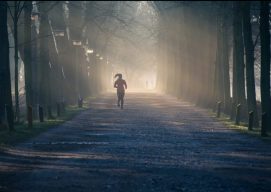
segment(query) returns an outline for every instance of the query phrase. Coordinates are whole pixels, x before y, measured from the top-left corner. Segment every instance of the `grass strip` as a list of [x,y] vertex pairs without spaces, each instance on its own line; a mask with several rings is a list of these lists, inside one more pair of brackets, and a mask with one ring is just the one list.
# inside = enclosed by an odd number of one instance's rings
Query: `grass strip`
[[6,146],[10,145],[11,146],[29,139],[39,135],[40,134],[47,131],[49,129],[62,124],[67,121],[70,120],[78,114],[83,111],[87,109],[88,109],[87,105],[83,106],[85,107],[79,108],[76,106],[70,106],[66,107],[66,109],[65,113],[60,116],[53,119],[48,119],[41,123],[42,122],[36,121],[38,120],[33,121],[33,126],[32,128],[28,128],[27,122],[22,123],[17,125],[15,125],[15,131],[10,131],[6,129],[0,131],[0,146]]

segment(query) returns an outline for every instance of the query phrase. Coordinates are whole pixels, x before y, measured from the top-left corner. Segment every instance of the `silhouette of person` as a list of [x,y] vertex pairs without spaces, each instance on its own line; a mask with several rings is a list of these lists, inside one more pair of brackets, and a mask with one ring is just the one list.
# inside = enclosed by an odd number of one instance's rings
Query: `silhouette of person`
[[123,79],[122,78],[122,74],[117,74],[116,73],[115,78],[118,77],[118,79],[116,80],[114,84],[114,88],[117,88],[117,93],[118,101],[117,106],[122,108],[120,109],[124,109],[123,108],[124,101],[125,89],[127,89],[127,85],[125,80]]

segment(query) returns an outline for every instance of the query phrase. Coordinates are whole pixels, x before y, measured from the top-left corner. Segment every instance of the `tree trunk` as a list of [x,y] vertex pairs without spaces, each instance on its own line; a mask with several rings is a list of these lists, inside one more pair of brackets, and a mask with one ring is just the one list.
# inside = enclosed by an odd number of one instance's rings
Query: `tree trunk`
[[234,54],[234,58],[233,62],[234,68],[236,71],[234,72],[236,85],[235,90],[234,88],[236,98],[235,99],[235,105],[240,104],[242,105],[241,112],[243,118],[247,116],[245,92],[244,63],[244,49],[242,33],[241,4],[241,2],[234,2],[234,11],[233,15],[234,19],[233,24],[233,38]]
[[215,62],[216,52],[212,50],[216,50],[217,49],[217,45],[216,41],[213,40],[213,38],[217,33],[217,26],[212,24],[215,22],[215,16],[214,18],[215,13],[211,12],[209,12],[209,14],[207,17],[208,23],[207,21],[209,27],[208,32],[208,50],[207,55],[208,61],[207,59],[208,65],[207,72],[208,82],[207,80],[208,88],[208,95],[207,93],[208,99],[206,105],[211,108],[212,107],[215,100],[214,94],[215,80]]
[[267,117],[267,121],[265,123],[263,118],[262,121],[262,127],[261,127],[263,136],[264,135],[266,135],[267,130],[270,129],[270,124],[271,126],[270,119],[270,43],[269,22],[269,2],[267,1],[261,1],[260,20],[260,29],[261,49],[261,98],[262,114],[266,113]]
[[182,95],[184,99],[188,99],[189,97],[189,76],[190,78],[189,69],[190,60],[189,56],[190,52],[189,48],[189,34],[190,36],[189,24],[188,20],[189,16],[189,10],[186,8],[184,8],[183,11],[183,22],[184,28],[183,26],[184,34],[184,41],[183,45],[184,51],[183,59],[184,63],[183,64],[183,74],[182,72],[183,78],[183,83],[182,81],[183,87],[183,91]]
[[18,20],[18,10],[17,6],[18,2],[16,1],[14,1],[14,18],[13,22],[14,28],[14,45],[15,51],[14,49],[15,56],[14,54],[15,68],[15,77],[14,81],[15,85],[15,113],[16,121],[19,122],[20,118],[20,114],[19,97],[19,93],[18,78],[19,74],[18,69],[18,32],[17,28]]
[[183,43],[182,45],[183,39],[183,28],[182,30],[183,24],[183,20],[182,9],[181,7],[178,11],[177,16],[179,19],[177,23],[177,33],[178,35],[176,43],[176,49],[177,49],[176,53],[177,71],[176,69],[177,74],[176,87],[177,87],[176,91],[177,95],[177,98],[181,98],[182,93],[183,89],[183,85],[182,83],[183,79],[182,76],[183,78],[182,72],[183,74],[183,57],[182,59],[183,53],[182,49]]
[[[216,53],[215,72],[215,88],[214,93],[215,93],[214,97],[215,99],[214,104],[219,101],[221,101],[223,104],[224,106],[223,93],[224,89],[223,88],[223,77],[222,64],[223,44],[222,40],[223,36],[222,25],[222,16],[220,13],[217,17],[217,46]],[[215,104],[214,107],[216,106]]]
[[165,35],[164,36],[164,43],[165,41],[164,48],[164,58],[163,63],[164,61],[164,66],[163,70],[165,79],[164,82],[164,93],[168,93],[169,77],[169,36],[168,32],[169,33],[167,29],[169,28],[167,27],[169,27],[167,22],[168,20],[167,16],[165,14],[165,21],[164,26],[166,30],[164,30]]
[[39,114],[38,113],[39,95],[40,91],[39,87],[40,85],[40,73],[39,69],[40,65],[40,61],[39,56],[40,56],[39,52],[40,52],[39,44],[40,40],[38,40],[38,36],[39,37],[35,26],[33,25],[32,24],[31,41],[31,56],[32,82],[31,81],[32,89],[32,101],[34,116],[34,118],[38,118]]
[[33,100],[32,81],[32,75],[31,56],[31,17],[32,5],[32,1],[27,1],[25,2],[24,13],[24,25],[25,23],[24,32],[24,43],[25,41],[24,48],[24,60],[25,84],[25,88],[26,102],[26,106],[33,106]]
[[254,70],[254,48],[252,38],[252,32],[250,20],[250,2],[248,1],[242,3],[243,23],[243,33],[245,49],[246,63],[246,74],[247,94],[247,99],[248,113],[253,110],[254,114],[254,126],[258,127],[259,125],[258,115],[256,103],[255,81]]
[[229,29],[228,20],[228,10],[227,8],[228,4],[226,1],[223,5],[222,12],[222,55],[221,57],[222,61],[223,81],[223,102],[224,106],[223,107],[225,111],[225,113],[229,113],[230,111],[230,85],[229,66],[229,44],[228,27]]
[[10,64],[9,57],[9,42],[8,38],[7,19],[7,1],[0,1],[0,56],[1,60],[0,65],[0,114],[0,124],[2,123],[4,118],[5,118],[5,105],[6,105],[11,109],[7,111],[7,118],[10,130],[14,130],[13,119],[12,101],[11,88],[10,69],[9,62]]
[[43,109],[47,109],[47,117],[50,118],[52,117],[51,110],[51,88],[50,83],[51,71],[49,62],[49,49],[48,44],[50,36],[49,23],[47,9],[48,5],[48,2],[44,3],[40,6],[41,13],[40,26],[40,31],[39,35],[40,41],[40,69],[41,71],[40,76],[41,74],[40,81],[40,104],[45,108]]

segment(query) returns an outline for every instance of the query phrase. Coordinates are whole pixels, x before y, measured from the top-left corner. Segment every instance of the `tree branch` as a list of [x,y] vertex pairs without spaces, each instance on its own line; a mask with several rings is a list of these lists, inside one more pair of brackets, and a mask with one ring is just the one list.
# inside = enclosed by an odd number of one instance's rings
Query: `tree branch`
[[7,6],[10,14],[14,23],[15,19],[13,15],[9,5]]
[[[24,4],[20,7],[18,7],[19,11],[18,12],[17,18],[19,19],[20,16],[22,11],[25,6],[25,2],[22,3]],[[19,1],[19,3],[20,3],[20,2]]]
[[256,45],[257,45],[260,34],[260,32],[258,33],[253,46],[253,49],[255,49]]

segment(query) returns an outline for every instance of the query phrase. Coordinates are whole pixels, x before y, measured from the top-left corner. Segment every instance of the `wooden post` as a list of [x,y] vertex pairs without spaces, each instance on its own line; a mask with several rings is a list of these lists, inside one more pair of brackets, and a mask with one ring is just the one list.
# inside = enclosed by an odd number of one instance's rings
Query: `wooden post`
[[78,107],[81,108],[82,108],[83,104],[83,100],[84,99],[80,98],[78,100]]
[[217,117],[219,118],[220,117],[221,109],[221,103],[223,102],[219,101],[217,103]]
[[44,118],[43,107],[41,106],[39,106],[39,118],[40,122],[44,122]]
[[13,112],[12,107],[8,106],[10,105],[5,104],[5,120],[8,126],[9,130],[10,131],[14,131],[13,120],[14,116]]
[[8,126],[8,106],[6,103],[5,106],[4,111],[5,109],[4,114],[4,124],[5,122]]
[[52,109],[51,105],[48,105],[47,108],[47,118],[49,119],[53,119],[52,110]]
[[65,107],[65,101],[62,101],[61,104],[62,111],[64,114],[66,110]]
[[61,114],[61,110],[60,103],[57,103],[57,115],[59,118]]
[[217,105],[217,102],[212,104],[212,109],[214,113],[215,113]]
[[252,130],[253,126],[254,117],[254,113],[255,112],[251,111],[249,113],[249,119],[248,130]]
[[261,132],[261,136],[266,137],[267,135],[266,129],[267,123],[267,119],[268,121],[267,117],[267,113],[265,111],[262,115],[262,121]]
[[27,114],[28,126],[30,128],[32,128],[33,124],[33,113],[32,106],[28,106],[27,110]]
[[234,120],[234,114],[235,108],[235,104],[233,101],[231,104],[231,110],[230,119],[233,120]]
[[238,125],[240,124],[240,114],[241,108],[241,104],[238,104],[236,108],[236,115],[235,124]]

